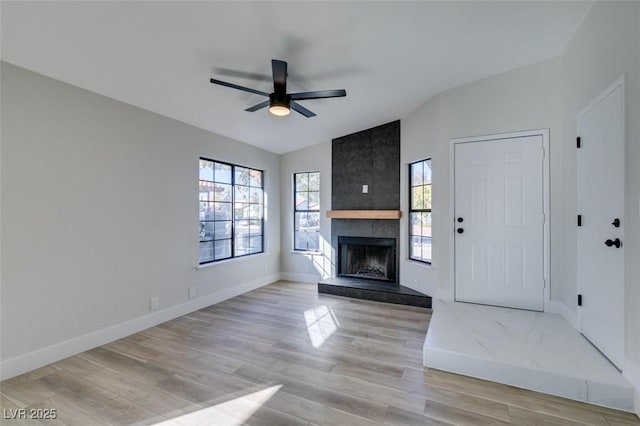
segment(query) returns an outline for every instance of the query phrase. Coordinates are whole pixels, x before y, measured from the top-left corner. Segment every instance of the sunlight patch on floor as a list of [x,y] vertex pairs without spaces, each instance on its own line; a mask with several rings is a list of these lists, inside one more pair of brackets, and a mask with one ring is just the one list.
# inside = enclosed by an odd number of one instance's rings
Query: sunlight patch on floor
[[163,426],[194,425],[212,425],[237,426],[241,425],[250,418],[272,397],[281,389],[282,385],[275,385],[259,391],[253,392],[240,397],[223,402],[162,422],[155,424]]
[[318,348],[322,346],[325,341],[341,326],[331,307],[325,305],[321,305],[308,310],[304,312],[304,315],[308,333],[314,348]]

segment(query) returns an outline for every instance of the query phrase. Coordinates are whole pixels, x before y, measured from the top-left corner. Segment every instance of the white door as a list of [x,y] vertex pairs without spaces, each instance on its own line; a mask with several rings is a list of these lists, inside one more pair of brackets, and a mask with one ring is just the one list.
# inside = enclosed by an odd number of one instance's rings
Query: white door
[[544,265],[543,142],[542,135],[535,135],[455,144],[454,162],[455,172],[454,192],[455,235],[454,246],[455,299],[459,301],[543,311],[544,303]]
[[623,89],[621,80],[600,96],[578,116],[578,134],[580,138],[580,147],[577,151],[578,171],[577,179],[578,193],[578,212],[581,216],[581,225],[578,229],[578,286],[583,305],[579,307],[581,332],[611,360],[618,368],[622,367],[624,355],[624,161]]

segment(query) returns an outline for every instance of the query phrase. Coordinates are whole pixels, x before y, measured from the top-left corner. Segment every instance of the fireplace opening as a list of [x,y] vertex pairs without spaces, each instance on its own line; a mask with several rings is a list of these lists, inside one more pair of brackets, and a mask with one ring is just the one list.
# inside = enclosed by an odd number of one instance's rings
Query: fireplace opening
[[352,237],[338,236],[338,276],[351,277],[384,281],[395,283],[396,279],[396,240],[393,238],[376,238]]

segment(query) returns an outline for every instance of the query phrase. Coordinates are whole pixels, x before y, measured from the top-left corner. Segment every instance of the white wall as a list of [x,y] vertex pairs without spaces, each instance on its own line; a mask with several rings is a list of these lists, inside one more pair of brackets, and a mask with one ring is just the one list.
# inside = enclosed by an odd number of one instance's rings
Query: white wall
[[[562,172],[560,149],[560,109],[559,86],[560,60],[556,58],[488,78],[443,92],[402,120],[401,167],[406,172],[409,163],[427,157],[432,157],[433,205],[433,260],[431,268],[408,260],[408,247],[405,234],[401,243],[401,283],[431,295],[449,296],[451,290],[450,275],[450,222],[453,214],[450,210],[450,140],[454,138],[546,128],[550,128],[551,194],[551,263],[550,273],[552,291],[555,278],[562,276],[561,241],[561,224]],[[408,209],[408,194],[402,194],[401,208],[405,214]],[[401,176],[401,188],[407,188],[407,173],[403,172]],[[401,220],[401,230],[408,228],[406,215]]]
[[[71,349],[82,350],[90,341],[97,346],[108,336],[114,338],[181,312],[277,279],[280,268],[280,179],[279,156],[63,83],[2,62],[1,66],[2,108],[1,192],[2,196],[1,275],[1,359],[5,377],[39,362],[54,361],[49,357],[68,355]],[[267,207],[265,253],[231,261],[198,270],[198,157],[203,156],[265,170]],[[135,319],[150,318],[149,300],[158,296],[162,315],[140,322]],[[195,286],[199,299],[187,303],[189,286]]]
[[[640,364],[640,264],[640,48],[640,2],[596,2],[562,55],[563,142],[565,196],[564,200],[565,224],[574,223],[576,211],[576,166],[575,139],[577,135],[577,114],[595,97],[604,90],[621,75],[625,73],[626,143],[626,194],[625,218],[626,290],[626,356],[637,368]],[[559,299],[571,309],[576,311],[575,298],[577,292],[576,269],[576,226],[566,226],[564,230],[564,253],[565,271],[564,284]]]
[[[333,254],[331,246],[331,220],[326,217],[326,211],[331,208],[331,172],[332,144],[330,141],[284,154],[281,158],[281,194],[282,207],[281,228],[281,269],[283,273],[282,277],[286,279],[308,282],[317,282],[321,278],[326,278],[335,274],[334,265],[332,264]],[[293,251],[293,174],[297,172],[308,172],[311,171],[320,171],[320,231],[321,253],[317,254],[304,254]]]

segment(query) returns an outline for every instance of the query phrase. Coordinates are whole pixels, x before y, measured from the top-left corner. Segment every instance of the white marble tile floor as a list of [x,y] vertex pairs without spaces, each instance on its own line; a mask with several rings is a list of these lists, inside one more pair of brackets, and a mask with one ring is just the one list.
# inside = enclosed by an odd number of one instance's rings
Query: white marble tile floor
[[560,316],[555,314],[438,300],[433,300],[433,313],[426,338],[423,353],[425,366],[541,392],[627,411],[633,411],[634,388],[608,360]]

